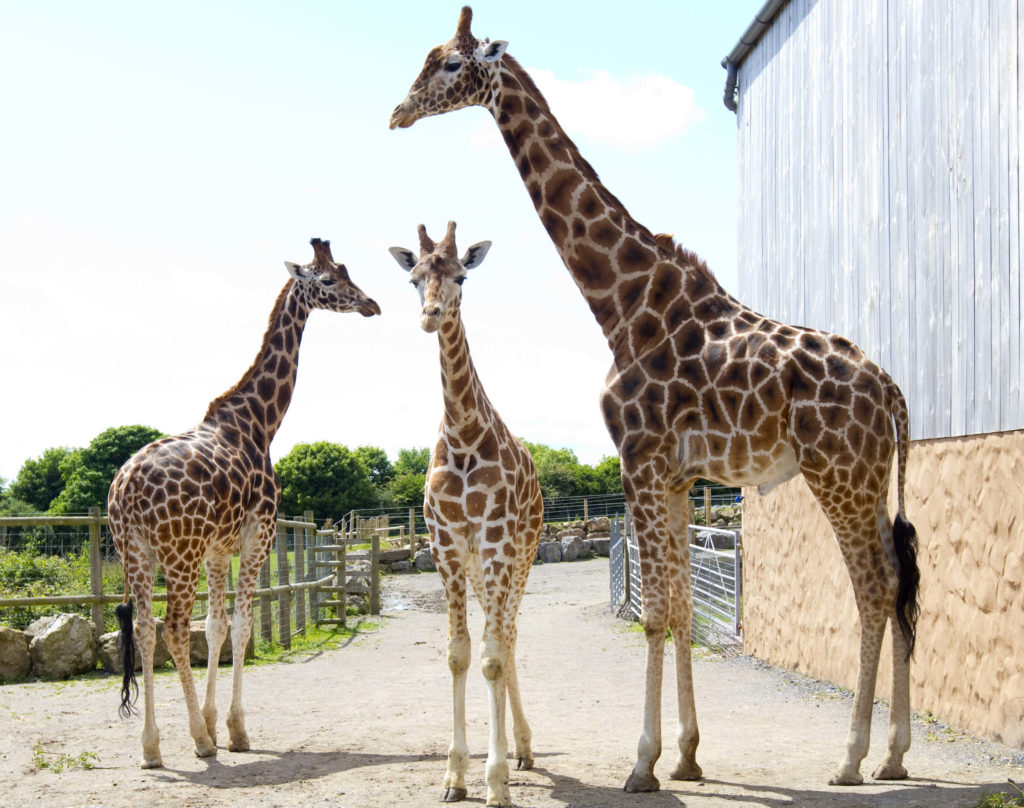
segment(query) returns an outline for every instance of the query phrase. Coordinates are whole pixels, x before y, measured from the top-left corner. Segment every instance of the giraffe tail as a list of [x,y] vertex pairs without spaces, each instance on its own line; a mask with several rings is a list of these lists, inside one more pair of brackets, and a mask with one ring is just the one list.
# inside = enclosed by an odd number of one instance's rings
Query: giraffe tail
[[115,613],[119,626],[118,646],[123,667],[123,678],[121,692],[121,701],[118,712],[122,719],[126,719],[137,712],[134,703],[138,694],[138,689],[135,673],[135,660],[136,648],[134,636],[133,613],[133,607],[130,598],[130,592],[126,581],[124,601],[115,608]]
[[898,585],[896,599],[896,618],[906,642],[908,659],[913,655],[916,639],[916,626],[919,613],[918,594],[920,572],[917,559],[918,543],[916,530],[911,522],[905,517],[904,491],[909,443],[909,413],[903,394],[894,382],[890,382],[890,409],[895,427],[897,447],[897,485],[898,507],[893,526],[893,541],[897,564]]

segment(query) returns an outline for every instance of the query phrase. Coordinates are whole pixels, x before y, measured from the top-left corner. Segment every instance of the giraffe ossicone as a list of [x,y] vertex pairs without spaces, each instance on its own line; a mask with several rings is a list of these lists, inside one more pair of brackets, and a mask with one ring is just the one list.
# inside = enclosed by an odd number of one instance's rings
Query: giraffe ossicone
[[[296,378],[299,347],[306,321],[312,309],[359,313],[367,317],[380,314],[380,307],[352,282],[345,267],[333,261],[329,242],[313,238],[314,260],[306,266],[286,262],[290,277],[275,302],[258,356],[236,385],[211,402],[202,423],[182,434],[154,441],[138,451],[118,471],[108,493],[109,528],[125,574],[125,601],[117,607],[123,672],[121,716],[134,712],[136,645],[142,662],[144,707],[142,768],[162,767],[154,705],[153,662],[156,634],[152,610],[155,567],[160,566],[166,582],[167,602],[164,639],[179,674],[197,756],[206,757],[216,754],[216,677],[221,647],[230,630],[233,657],[232,694],[227,719],[230,751],[249,750],[241,698],[244,653],[251,631],[253,594],[257,577],[273,545],[280,488],[268,451],[290,402]],[[205,700],[200,710],[190,663],[190,622],[202,561],[206,562],[210,606],[206,622],[208,661]],[[225,601],[232,555],[240,554],[234,613],[229,624]],[[130,597],[134,597],[138,616],[133,626]]]
[[409,276],[421,299],[420,324],[425,331],[438,333],[442,385],[443,413],[436,444],[430,456],[425,488],[424,509],[432,556],[445,589],[449,618],[447,657],[453,680],[453,728],[441,798],[448,803],[467,797],[465,777],[470,759],[465,724],[465,683],[471,655],[467,616],[468,589],[473,589],[485,617],[480,647],[481,669],[487,682],[490,712],[489,748],[486,766],[487,805],[510,806],[505,718],[506,692],[513,717],[514,756],[520,770],[533,767],[530,729],[521,704],[515,658],[517,613],[536,552],[543,520],[543,500],[531,454],[503,422],[485,392],[472,361],[461,316],[462,285],[468,271],[481,264],[491,245],[489,241],[475,243],[459,258],[455,243],[455,222],[450,222],[444,239],[435,243],[419,225],[420,255],[399,246],[389,251]]
[[[430,51],[406,98],[392,112],[390,128],[407,128],[423,117],[478,104],[493,115],[543,225],[603,331],[614,359],[601,400],[603,417],[621,458],[624,487],[640,549],[647,656],[643,724],[636,764],[624,787],[631,792],[659,789],[653,766],[661,753],[661,696],[664,641],[667,627],[676,638],[689,638],[692,620],[686,494],[696,478],[769,489],[801,472],[834,528],[852,582],[861,625],[859,674],[845,756],[830,783],[861,783],[860,764],[867,752],[879,653],[886,624],[892,617],[893,681],[887,754],[874,776],[893,780],[907,776],[901,761],[910,743],[909,664],[916,633],[918,571],[915,530],[906,518],[903,493],[909,440],[909,417],[903,395],[892,379],[848,340],[832,334],[777,322],[750,309],[725,292],[701,259],[639,224],[605,187],[558,122],[530,76],[508,52],[506,41],[477,40],[470,31],[472,11],[463,7],[455,37]],[[675,642],[680,753],[670,777],[693,780],[703,775],[695,757],[699,734],[694,705],[690,643]],[[886,499],[893,453],[896,457],[898,502],[895,520],[889,517]]]

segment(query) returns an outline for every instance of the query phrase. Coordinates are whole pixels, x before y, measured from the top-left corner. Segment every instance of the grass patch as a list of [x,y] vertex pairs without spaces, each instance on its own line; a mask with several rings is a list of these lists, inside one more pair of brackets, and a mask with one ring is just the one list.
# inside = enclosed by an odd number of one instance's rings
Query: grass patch
[[354,626],[323,628],[308,626],[305,636],[299,635],[291,637],[291,649],[286,649],[278,642],[256,641],[256,657],[247,664],[256,665],[297,662],[304,660],[324,652],[342,647],[350,642],[358,634],[378,629],[380,624],[364,619],[357,619]]
[[38,741],[33,749],[33,764],[37,770],[48,770],[54,773],[59,773],[65,770],[77,768],[88,770],[93,769],[99,761],[99,757],[95,752],[83,751],[77,756],[71,756],[67,754],[62,754],[51,760],[47,759],[46,754],[42,747],[42,742]]

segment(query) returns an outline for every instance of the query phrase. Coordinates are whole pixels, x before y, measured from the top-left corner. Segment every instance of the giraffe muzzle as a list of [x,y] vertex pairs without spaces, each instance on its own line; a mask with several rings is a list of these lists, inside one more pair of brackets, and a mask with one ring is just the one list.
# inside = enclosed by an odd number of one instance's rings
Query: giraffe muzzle
[[407,109],[408,99],[407,99],[395,107],[391,115],[389,123],[389,129],[393,130],[397,128],[407,128],[413,125],[418,118],[415,112]]

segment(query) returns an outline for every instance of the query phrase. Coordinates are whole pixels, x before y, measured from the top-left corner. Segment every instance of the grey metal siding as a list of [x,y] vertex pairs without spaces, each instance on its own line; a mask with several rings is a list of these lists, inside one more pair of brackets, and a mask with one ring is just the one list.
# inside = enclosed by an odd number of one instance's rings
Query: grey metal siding
[[1021,115],[1024,108],[1024,8],[1016,0],[907,2],[867,0],[853,4],[829,0],[792,0],[739,68],[739,299],[771,317],[845,334],[895,377],[907,396],[915,440],[1023,429],[1021,286]]

